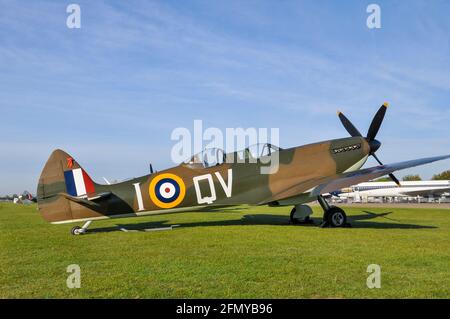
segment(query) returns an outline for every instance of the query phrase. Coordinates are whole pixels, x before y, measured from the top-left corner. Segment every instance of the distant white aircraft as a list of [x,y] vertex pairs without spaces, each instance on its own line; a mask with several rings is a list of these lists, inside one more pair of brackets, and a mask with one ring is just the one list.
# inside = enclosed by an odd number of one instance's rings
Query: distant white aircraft
[[36,197],[31,194],[27,191],[25,191],[20,195],[15,194],[11,196],[8,196],[0,197],[0,202],[11,202],[11,201],[15,204],[27,204],[35,203],[36,201]]
[[355,201],[361,201],[362,199],[366,199],[370,197],[420,197],[443,196],[450,196],[450,181],[447,180],[443,181],[405,181],[401,182],[401,186],[396,185],[394,182],[367,182],[352,186],[333,193],[334,196],[337,196],[342,199],[352,199]]

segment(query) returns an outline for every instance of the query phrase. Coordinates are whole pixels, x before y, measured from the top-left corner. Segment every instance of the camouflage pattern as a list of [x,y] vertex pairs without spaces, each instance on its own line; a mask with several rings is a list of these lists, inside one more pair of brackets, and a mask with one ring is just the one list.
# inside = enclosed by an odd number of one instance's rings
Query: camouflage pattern
[[[283,149],[266,156],[277,157],[279,163],[278,170],[271,174],[261,174],[261,166],[267,166],[268,158],[261,158],[255,163],[225,163],[210,167],[204,167],[200,164],[183,163],[175,167],[159,172],[112,185],[103,185],[94,183],[95,192],[81,196],[69,196],[65,178],[65,172],[81,168],[78,162],[62,150],[55,150],[47,161],[39,179],[37,194],[39,211],[43,218],[52,223],[59,223],[92,220],[104,218],[134,216],[191,210],[206,206],[221,206],[247,204],[254,205],[294,205],[313,201],[318,197],[312,197],[310,191],[332,176],[345,172],[358,170],[365,162],[370,152],[370,146],[364,137],[352,137],[326,141],[288,149]],[[162,195],[154,190],[156,181],[164,182],[168,178],[171,183],[179,184],[180,192],[174,206],[169,208],[161,206],[173,204],[165,204],[156,199],[155,194]],[[215,191],[215,199],[205,203],[204,199],[212,196]],[[237,156],[237,154],[227,154],[227,158]],[[195,187],[194,179],[198,179]],[[140,190],[140,197],[136,188]]]

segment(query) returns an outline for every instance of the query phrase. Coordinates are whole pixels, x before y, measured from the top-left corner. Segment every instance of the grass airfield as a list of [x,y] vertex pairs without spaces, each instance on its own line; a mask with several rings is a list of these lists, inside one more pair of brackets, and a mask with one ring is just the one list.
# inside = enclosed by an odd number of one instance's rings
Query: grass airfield
[[[450,210],[435,208],[358,207],[352,206],[345,208],[353,227],[340,229],[323,229],[312,226],[288,225],[289,208],[253,207],[244,206],[208,212],[195,212],[99,221],[93,223],[88,234],[74,237],[69,233],[74,224],[52,225],[44,221],[37,212],[35,205],[27,206],[0,203],[0,298],[269,298],[450,298]],[[368,289],[365,282],[369,274],[366,270],[369,264],[379,264],[382,270],[381,289]],[[66,287],[67,267],[70,263],[81,266],[81,289],[70,289]],[[146,232],[142,229],[166,227],[171,225],[181,225],[171,230]],[[322,215],[319,207],[314,206],[314,217],[317,225]],[[120,231],[118,226],[137,231],[127,232]]]

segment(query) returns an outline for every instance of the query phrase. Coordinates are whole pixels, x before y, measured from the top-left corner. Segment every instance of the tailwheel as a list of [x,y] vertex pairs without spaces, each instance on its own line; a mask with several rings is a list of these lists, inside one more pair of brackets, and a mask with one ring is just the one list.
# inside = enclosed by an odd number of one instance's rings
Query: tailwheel
[[92,222],[93,221],[87,221],[82,227],[78,226],[73,227],[71,230],[71,234],[74,235],[79,235],[87,233],[88,229],[88,228]]
[[347,221],[347,217],[345,213],[341,208],[333,206],[331,206],[327,211],[325,214],[324,219],[330,227],[344,227],[348,226]]
[[81,229],[83,228],[79,226],[76,226],[71,229],[71,234],[74,235],[78,235],[82,234]]

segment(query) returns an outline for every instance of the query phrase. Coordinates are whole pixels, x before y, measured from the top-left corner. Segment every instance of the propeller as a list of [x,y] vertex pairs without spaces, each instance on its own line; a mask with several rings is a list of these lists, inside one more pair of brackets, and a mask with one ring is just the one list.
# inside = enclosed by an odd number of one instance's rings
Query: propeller
[[[384,103],[379,109],[375,115],[369,127],[367,134],[365,138],[368,143],[370,147],[370,155],[374,157],[377,162],[381,165],[384,165],[380,160],[375,154],[381,145],[379,141],[375,139],[378,133],[385,116],[388,105],[388,103]],[[362,137],[362,134],[358,130],[351,122],[342,112],[338,112],[338,116],[347,132],[353,137]],[[388,175],[398,186],[402,186],[399,181],[392,173]]]
[[350,121],[342,112],[338,111],[338,115],[344,127],[347,131],[352,137],[362,137],[362,135],[358,130]]
[[[387,175],[391,178],[392,182],[393,181],[399,186],[401,186],[400,181],[391,173]],[[375,154],[374,152],[373,154],[371,154],[376,160],[380,165],[384,165],[383,164]]]

